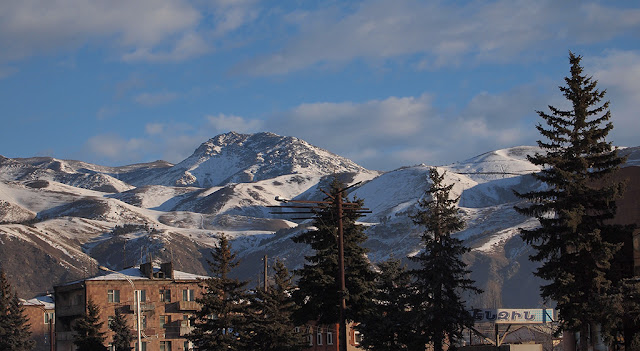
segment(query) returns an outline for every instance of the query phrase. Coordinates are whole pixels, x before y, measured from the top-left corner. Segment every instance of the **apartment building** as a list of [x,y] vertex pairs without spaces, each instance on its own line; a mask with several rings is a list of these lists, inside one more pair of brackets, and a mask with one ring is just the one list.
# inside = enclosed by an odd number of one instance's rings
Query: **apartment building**
[[[300,327],[296,327],[296,331],[305,333],[309,347],[304,350],[307,351],[339,351],[339,324],[329,325],[319,325],[313,321],[309,321],[305,326]],[[352,351],[363,350],[360,348],[361,334],[352,327],[354,327],[354,323],[347,323],[347,350]]]
[[35,342],[33,351],[55,351],[54,323],[55,307],[53,296],[49,294],[41,295],[29,300],[21,300],[31,331],[31,339]]
[[[137,323],[139,313],[142,351],[180,351],[189,349],[189,344],[185,337],[192,330],[188,319],[200,308],[194,299],[201,297],[203,289],[198,281],[209,277],[174,270],[172,263],[165,263],[153,268],[151,262],[139,266],[125,269],[120,271],[68,283],[54,287],[55,295],[55,321],[56,343],[57,351],[71,351],[75,349],[73,342],[74,337],[73,326],[76,320],[87,312],[87,301],[91,300],[99,307],[101,319],[104,323],[102,329],[106,334],[109,346],[113,339],[113,333],[107,328],[117,309],[126,317],[137,347],[138,328]],[[139,291],[140,309],[136,305],[137,297],[133,291]]]

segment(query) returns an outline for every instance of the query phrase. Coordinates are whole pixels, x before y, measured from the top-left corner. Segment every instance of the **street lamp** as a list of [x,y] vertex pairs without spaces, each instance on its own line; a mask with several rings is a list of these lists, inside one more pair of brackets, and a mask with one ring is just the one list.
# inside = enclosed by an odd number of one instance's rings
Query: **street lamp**
[[142,351],[141,332],[141,318],[140,309],[141,311],[140,304],[140,291],[136,290],[134,284],[130,278],[126,275],[120,272],[112,270],[104,266],[99,266],[100,270],[106,271],[122,275],[131,285],[134,295],[134,300],[136,308],[137,332],[137,351]]

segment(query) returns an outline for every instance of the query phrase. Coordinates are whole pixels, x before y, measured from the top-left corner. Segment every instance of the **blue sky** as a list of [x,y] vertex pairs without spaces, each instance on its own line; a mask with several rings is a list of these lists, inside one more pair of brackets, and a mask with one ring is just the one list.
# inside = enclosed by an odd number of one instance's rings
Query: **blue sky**
[[215,135],[233,130],[244,133],[267,131],[296,137],[351,159],[370,169],[386,170],[419,163],[434,165],[453,163],[490,150],[520,145],[533,145],[539,138],[534,126],[540,121],[534,110],[544,110],[549,104],[563,108],[565,102],[557,88],[568,73],[568,50],[584,56],[585,71],[597,79],[611,101],[614,128],[608,139],[618,146],[640,146],[638,115],[640,108],[640,4],[634,1],[349,1],[165,0],[10,0],[0,2],[0,85],[1,107],[0,154],[7,157],[51,156],[109,165],[121,165],[162,159],[176,163],[190,155],[198,145]]

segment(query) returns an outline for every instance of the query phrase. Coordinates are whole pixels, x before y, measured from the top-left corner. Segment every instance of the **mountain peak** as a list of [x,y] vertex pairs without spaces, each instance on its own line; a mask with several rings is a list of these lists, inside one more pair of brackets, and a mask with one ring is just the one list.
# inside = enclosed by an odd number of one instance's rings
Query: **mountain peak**
[[345,158],[310,144],[303,140],[288,136],[282,136],[269,132],[263,132],[252,134],[243,134],[235,132],[228,132],[214,137],[201,144],[191,156],[176,165],[169,170],[167,176],[161,181],[161,185],[193,186],[206,187],[218,186],[230,183],[252,182],[287,174],[301,174],[317,176],[347,172],[356,173],[360,172],[373,173],[368,170]]

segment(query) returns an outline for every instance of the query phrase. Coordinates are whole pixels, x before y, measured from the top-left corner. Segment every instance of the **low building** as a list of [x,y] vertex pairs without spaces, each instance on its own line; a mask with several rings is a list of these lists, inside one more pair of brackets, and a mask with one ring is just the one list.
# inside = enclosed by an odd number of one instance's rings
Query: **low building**
[[89,299],[99,307],[102,329],[106,334],[106,342],[110,345],[113,339],[113,333],[108,329],[108,324],[115,314],[116,309],[124,314],[129,325],[137,348],[137,313],[135,291],[139,291],[140,301],[140,332],[142,343],[142,351],[180,351],[189,349],[189,344],[185,337],[192,330],[189,320],[200,307],[194,300],[202,296],[203,288],[199,284],[200,280],[208,277],[174,270],[171,262],[153,268],[151,262],[140,266],[68,283],[55,287],[55,326],[57,351],[71,351],[75,349],[73,344],[74,334],[73,327],[76,320],[86,313]]
[[[339,324],[331,325],[319,325],[312,321],[304,326],[296,328],[296,331],[304,333],[309,346],[304,351],[339,351]],[[350,322],[347,326],[347,350],[353,351],[360,350],[361,334],[353,328],[354,324]]]
[[30,326],[31,333],[31,339],[35,342],[33,351],[55,351],[54,325],[55,307],[53,296],[50,294],[46,294],[22,302],[23,307]]

